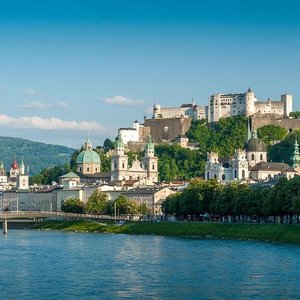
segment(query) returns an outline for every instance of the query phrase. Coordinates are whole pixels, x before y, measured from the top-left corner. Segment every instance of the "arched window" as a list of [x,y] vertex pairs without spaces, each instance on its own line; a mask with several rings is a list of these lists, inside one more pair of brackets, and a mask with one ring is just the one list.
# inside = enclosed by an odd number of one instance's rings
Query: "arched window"
[[122,168],[124,169],[125,168],[125,164],[123,162],[122,164]]
[[226,177],[225,174],[222,174],[222,180],[225,180]]
[[234,173],[234,178],[237,178],[237,170],[235,170]]
[[214,178],[215,179],[217,179],[217,175],[215,173]]
[[91,171],[90,170],[89,166],[88,168],[87,166],[87,172]]
[[152,170],[155,170],[155,165],[153,163],[152,168]]
[[242,170],[242,178],[245,179],[245,170]]
[[114,165],[114,169],[118,168],[117,167],[117,163],[115,161]]
[[260,159],[262,162],[263,158],[263,154],[260,154]]
[[207,172],[207,179],[211,179],[209,177],[209,172]]
[[254,154],[251,155],[251,160],[254,160],[255,158]]

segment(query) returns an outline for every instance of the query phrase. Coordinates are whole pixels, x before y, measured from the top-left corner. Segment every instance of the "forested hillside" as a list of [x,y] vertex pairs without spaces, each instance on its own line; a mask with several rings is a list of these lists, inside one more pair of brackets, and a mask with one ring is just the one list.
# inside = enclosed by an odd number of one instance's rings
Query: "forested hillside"
[[24,158],[24,163],[30,165],[30,175],[38,174],[42,169],[64,164],[69,162],[74,149],[63,146],[47,144],[38,142],[34,142],[29,140],[19,138],[5,137],[0,137],[0,159],[4,164],[8,172],[12,162],[15,156],[18,163],[21,163],[22,155]]

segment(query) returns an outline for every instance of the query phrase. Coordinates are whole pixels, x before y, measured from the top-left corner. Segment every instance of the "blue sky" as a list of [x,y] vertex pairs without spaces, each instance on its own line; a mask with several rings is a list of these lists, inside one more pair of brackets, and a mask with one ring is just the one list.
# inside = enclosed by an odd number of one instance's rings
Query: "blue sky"
[[106,137],[113,138],[117,135],[117,128],[130,126],[135,119],[142,121],[144,115],[151,116],[151,107],[155,102],[165,106],[176,106],[190,102],[193,97],[198,105],[206,105],[209,95],[216,93],[244,92],[250,85],[258,98],[279,100],[281,94],[287,92],[294,95],[294,110],[300,110],[299,54],[300,50],[300,19],[298,15],[300,5],[295,1],[151,1],[120,0],[110,1],[47,1],[4,1],[0,0],[0,99],[1,103],[0,120],[0,135],[20,137],[79,148],[89,132],[94,145],[101,145]]

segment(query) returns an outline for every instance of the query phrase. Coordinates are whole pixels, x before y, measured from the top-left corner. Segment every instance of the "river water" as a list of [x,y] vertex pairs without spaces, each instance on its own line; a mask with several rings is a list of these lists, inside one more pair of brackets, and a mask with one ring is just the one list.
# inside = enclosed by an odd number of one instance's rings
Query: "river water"
[[253,242],[210,239],[191,239],[151,236],[118,235],[21,230],[9,230],[8,236],[0,236],[0,299],[7,299],[171,299],[300,299],[300,246]]

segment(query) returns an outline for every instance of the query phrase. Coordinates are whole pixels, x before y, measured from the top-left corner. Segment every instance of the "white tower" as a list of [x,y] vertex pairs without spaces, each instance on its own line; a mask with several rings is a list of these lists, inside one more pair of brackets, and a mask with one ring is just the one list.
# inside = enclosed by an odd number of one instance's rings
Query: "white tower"
[[233,165],[233,171],[232,178],[238,180],[247,179],[249,174],[247,157],[246,156],[246,152],[245,150],[237,149],[234,154]]
[[258,100],[255,97],[254,92],[253,93],[249,86],[249,88],[245,94],[245,101],[246,109],[245,113],[246,117],[248,117],[254,114],[255,114],[255,102]]
[[115,147],[115,154],[112,158],[111,163],[111,181],[120,181],[126,179],[128,171],[128,159],[127,155],[124,154],[124,145],[120,135],[116,138]]
[[147,179],[149,182],[150,183],[158,182],[158,159],[154,154],[154,144],[153,144],[151,136],[149,136],[148,139],[148,141],[145,147],[145,154],[143,160],[142,158],[143,169],[147,170]]

